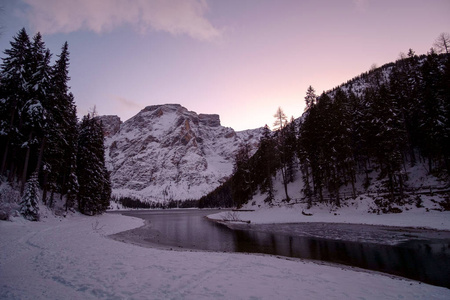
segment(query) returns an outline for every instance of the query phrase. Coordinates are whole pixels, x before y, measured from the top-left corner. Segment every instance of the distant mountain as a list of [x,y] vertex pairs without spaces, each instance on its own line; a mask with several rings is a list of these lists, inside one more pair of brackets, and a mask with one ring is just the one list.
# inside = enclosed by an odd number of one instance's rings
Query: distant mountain
[[236,132],[231,128],[221,126],[219,116],[215,114],[200,114],[190,111],[178,104],[147,106],[135,116],[123,123],[118,116],[100,116],[105,129],[106,162],[108,169],[111,173],[111,179],[113,190],[113,195],[135,197],[142,200],[159,202],[173,200],[197,199],[216,188],[232,174],[233,169],[234,155],[242,143],[249,143],[253,152],[257,149],[263,128]]

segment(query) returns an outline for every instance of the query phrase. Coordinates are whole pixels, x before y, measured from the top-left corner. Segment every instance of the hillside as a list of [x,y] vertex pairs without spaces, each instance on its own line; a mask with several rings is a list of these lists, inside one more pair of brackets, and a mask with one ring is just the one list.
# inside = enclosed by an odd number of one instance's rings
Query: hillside
[[224,190],[229,192],[228,205],[248,208],[303,203],[305,209],[323,205],[335,208],[350,205],[363,206],[372,213],[400,212],[412,205],[423,207],[424,199],[430,196],[426,209],[450,210],[450,60],[447,55],[438,55],[434,52],[418,57],[411,50],[408,57],[365,73],[319,96],[310,86],[305,97],[307,108],[302,117],[290,123],[286,121],[282,129],[273,132],[265,131],[259,148],[253,157],[241,159],[238,163],[240,167],[231,179],[222,187],[202,199],[202,206],[213,206],[217,203],[224,204]]

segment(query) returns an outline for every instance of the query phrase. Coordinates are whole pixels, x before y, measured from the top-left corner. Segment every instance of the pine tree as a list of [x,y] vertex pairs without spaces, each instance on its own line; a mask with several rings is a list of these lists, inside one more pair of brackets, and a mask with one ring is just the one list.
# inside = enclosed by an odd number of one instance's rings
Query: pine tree
[[31,71],[32,75],[28,87],[29,100],[24,105],[21,114],[23,125],[22,130],[23,136],[28,137],[26,143],[21,146],[26,150],[25,161],[22,173],[22,192],[28,175],[31,156],[32,156],[35,169],[40,169],[37,165],[41,159],[42,153],[38,149],[43,149],[45,141],[45,132],[48,131],[48,114],[45,106],[48,106],[50,85],[51,87],[50,76],[51,69],[50,64],[50,51],[46,47],[39,32],[34,36],[31,48]]
[[419,131],[421,142],[420,147],[424,155],[428,157],[429,171],[433,172],[433,162],[440,163],[444,150],[442,146],[444,142],[442,138],[447,130],[445,127],[446,124],[445,107],[443,95],[443,89],[441,85],[442,77],[439,58],[432,48],[421,68],[422,77],[420,111],[419,118]]
[[77,176],[79,185],[78,200],[78,207],[81,212],[88,215],[93,215],[101,213],[105,211],[109,205],[111,187],[108,174],[105,165],[104,135],[102,126],[98,119],[88,115],[83,118],[80,127],[80,132],[78,140],[77,171]]
[[272,203],[274,196],[273,177],[275,173],[278,166],[277,161],[275,146],[275,142],[269,127],[265,125],[261,139],[259,149],[255,155],[258,159],[258,164],[256,168],[257,172],[261,177],[258,181],[261,182],[260,186],[261,192],[267,194],[267,199],[266,197],[265,202]]
[[[320,201],[323,201],[322,186],[323,186],[322,182],[321,161],[323,157],[323,154],[321,150],[321,133],[320,120],[321,120],[319,108],[316,102],[316,105],[311,106],[307,112],[301,125],[300,128],[298,143],[298,154],[304,185],[304,193],[310,207],[312,205],[313,195],[319,195]],[[319,102],[326,95],[324,94],[316,100]]]
[[[48,188],[52,193],[59,192],[61,197],[69,192],[73,192],[77,190],[76,181],[76,157],[77,137],[78,132],[77,124],[76,107],[74,103],[73,95],[69,91],[68,81],[71,79],[68,74],[69,60],[68,42],[62,46],[61,53],[55,63],[51,76],[53,84],[51,91],[51,105],[49,108],[52,120],[52,130],[48,131],[47,142],[52,147],[47,147],[44,155],[44,159],[46,167],[44,178],[45,183],[43,197],[45,199]],[[74,195],[67,195],[66,202],[66,209],[72,206]]]
[[305,111],[308,111],[316,102],[317,96],[313,87],[311,86],[309,86],[306,93],[305,100]]
[[240,207],[248,201],[253,194],[254,184],[254,180],[253,169],[251,164],[250,155],[250,146],[246,143],[240,144],[240,146],[235,156],[233,171],[232,184],[232,188],[233,200],[235,207]]
[[317,152],[317,154],[312,154],[315,156],[314,160],[314,164],[312,168],[312,173],[314,180],[314,188],[315,194],[319,194],[320,201],[323,201],[323,189],[329,182],[330,166],[331,149],[329,146],[329,142],[332,136],[333,128],[330,121],[332,118],[332,99],[327,94],[323,93],[319,98],[316,107],[316,111],[314,121],[314,133],[317,140],[316,145],[316,149],[313,148],[309,151]]
[[444,104],[443,107],[443,112],[445,116],[446,121],[445,126],[446,129],[442,138],[443,142],[442,145],[445,162],[445,164],[447,171],[447,175],[450,179],[450,57],[448,54],[447,56],[444,67],[441,84],[442,88],[442,99]]
[[287,180],[291,183],[295,181],[295,177],[297,166],[296,154],[297,150],[297,128],[295,120],[292,116],[290,121],[287,125],[285,129],[285,150],[286,166],[286,170]]
[[286,140],[286,134],[285,129],[287,125],[287,118],[280,106],[274,116],[275,120],[274,123],[274,127],[276,131],[275,133],[277,145],[277,150],[280,162],[280,170],[286,198],[285,199],[288,203],[290,200],[290,196],[289,198],[287,186],[289,180],[288,176],[288,172],[289,154],[287,153]]
[[386,186],[387,186],[392,203],[395,201],[395,192],[397,188],[403,189],[403,178],[402,174],[403,154],[406,148],[406,131],[401,116],[401,112],[398,104],[396,100],[385,85],[382,85],[375,95],[375,100],[372,107],[372,128],[373,132],[371,136],[373,142],[373,146],[372,150],[376,158],[381,170],[380,174],[380,178],[387,178]]
[[64,153],[64,160],[68,168],[63,170],[62,179],[62,194],[66,194],[66,210],[74,205],[74,199],[78,190],[78,181],[76,173],[77,168],[76,163],[77,147],[78,131],[76,107],[74,103],[74,99],[72,93],[69,93],[67,100],[66,118],[65,127],[66,145]]
[[39,221],[39,209],[38,205],[39,195],[39,190],[38,177],[35,171],[31,176],[27,182],[25,193],[22,197],[20,205],[21,207],[20,213],[27,219],[31,221]]
[[340,201],[339,190],[342,184],[351,183],[353,188],[353,195],[355,195],[355,165],[353,157],[353,150],[351,146],[351,129],[350,122],[351,114],[349,106],[349,101],[347,96],[341,89],[337,89],[334,98],[331,118],[329,121],[331,127],[329,142],[328,146],[331,151],[329,157],[329,166],[328,170],[330,170],[329,178],[330,186],[329,191],[333,192],[335,197],[336,205],[340,207]]
[[23,160],[21,148],[21,145],[27,140],[22,133],[22,118],[21,113],[25,103],[30,100],[29,89],[32,74],[31,63],[31,45],[27,31],[23,28],[10,44],[11,48],[4,51],[6,56],[3,60],[1,71],[2,75],[0,81],[0,137],[2,160],[1,165],[0,174],[4,174],[7,169],[9,170],[9,179],[11,180],[15,177],[19,163]]
[[313,174],[316,168],[318,149],[319,137],[317,134],[317,111],[318,113],[317,104],[318,98],[315,94],[314,90],[311,85],[307,91],[305,98],[305,112],[304,117],[300,125],[297,147],[297,154],[299,161],[302,174],[303,187],[303,192],[307,200],[308,208],[312,207],[313,194],[314,194],[312,186],[315,182]]

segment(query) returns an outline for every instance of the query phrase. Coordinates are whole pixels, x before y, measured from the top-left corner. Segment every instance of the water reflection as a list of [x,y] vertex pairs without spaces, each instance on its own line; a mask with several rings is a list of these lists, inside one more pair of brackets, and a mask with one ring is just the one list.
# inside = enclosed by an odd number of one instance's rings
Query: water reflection
[[[125,214],[143,218],[147,220],[148,226],[117,234],[121,240],[131,239],[135,242],[145,242],[173,247],[216,251],[261,253],[324,261],[384,272],[450,288],[450,233],[443,232],[411,231],[405,233],[403,229],[394,230],[379,226],[368,226],[337,224],[329,225],[321,224],[247,225],[237,225],[232,229],[205,219],[204,216],[215,212],[207,211],[191,211],[135,212]],[[333,239],[310,236],[322,230],[325,237],[332,236]],[[368,232],[371,237],[360,242],[362,231]],[[396,245],[390,245],[389,238],[395,241],[404,240]],[[333,234],[329,235],[328,226],[333,228]],[[382,245],[371,241],[387,241]],[[423,239],[424,236],[431,236],[431,239]],[[409,235],[408,241],[403,237]],[[347,240],[336,240],[340,237]]]
[[334,240],[315,238],[278,235],[266,232],[236,230],[236,252],[248,252],[263,253],[331,262],[384,272],[450,288],[450,241],[410,241],[396,246]]

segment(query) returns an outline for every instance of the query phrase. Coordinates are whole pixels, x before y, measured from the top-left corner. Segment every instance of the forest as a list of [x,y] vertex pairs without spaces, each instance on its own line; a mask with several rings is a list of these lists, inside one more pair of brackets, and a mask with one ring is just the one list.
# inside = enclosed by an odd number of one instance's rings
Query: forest
[[295,181],[295,176],[302,176],[302,198],[295,201],[305,201],[309,207],[318,203],[331,203],[339,207],[343,196],[341,192],[342,186],[350,187],[352,199],[365,191],[354,187],[358,177],[365,176],[364,187],[370,186],[369,173],[375,170],[383,184],[383,197],[379,201],[379,206],[388,207],[393,203],[400,204],[409,197],[405,167],[424,162],[428,172],[450,184],[450,57],[449,53],[437,54],[433,47],[427,55],[417,56],[411,49],[397,61],[369,71],[332,90],[316,95],[314,88],[310,86],[306,92],[305,101],[306,108],[301,118],[288,120],[280,107],[275,115],[274,131],[266,125],[257,153],[250,157],[248,145],[242,145],[235,158],[234,175],[225,183],[199,201],[200,207],[240,207],[248,202],[257,192],[264,193],[267,203],[272,203],[274,196],[274,179],[277,173],[284,187],[284,201],[290,202],[292,196],[288,194],[287,185]]
[[[69,79],[69,57],[68,42],[64,43],[60,53],[52,65],[52,55],[45,45],[40,32],[31,39],[24,28],[10,42],[11,47],[4,51],[5,56],[0,70],[0,156],[1,160],[0,173],[1,182],[7,184],[11,190],[19,190],[20,212],[29,220],[39,220],[38,200],[50,207],[54,206],[56,197],[63,201],[65,211],[77,207],[80,212],[90,215],[101,213],[108,207],[111,190],[109,175],[105,167],[104,150],[104,139],[102,125],[95,117],[95,112],[86,115],[79,123],[73,96],[68,85]],[[42,200],[39,196],[38,190],[42,190]],[[4,203],[8,199],[2,199]]]

